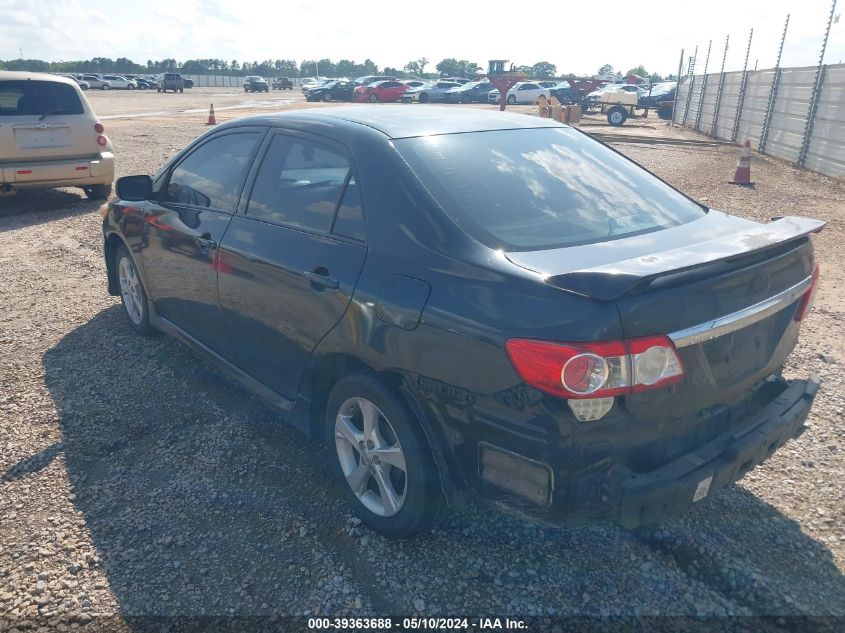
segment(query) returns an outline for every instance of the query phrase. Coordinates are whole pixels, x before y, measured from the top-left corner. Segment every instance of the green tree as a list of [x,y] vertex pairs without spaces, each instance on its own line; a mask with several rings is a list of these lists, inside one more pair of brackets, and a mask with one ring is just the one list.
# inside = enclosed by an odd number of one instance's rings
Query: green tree
[[429,60],[427,58],[423,57],[419,59],[418,58],[417,63],[419,67],[419,75],[423,75],[425,71],[425,66],[429,64]]
[[482,72],[482,67],[475,63],[470,63],[466,65],[464,71],[466,76],[475,76]]
[[610,64],[605,64],[598,69],[598,74],[601,75],[612,74],[615,72],[613,66]]
[[632,75],[630,74],[636,75],[642,77],[648,77],[649,73],[646,70],[642,64],[627,71],[626,75]]
[[536,78],[541,79],[547,79],[556,76],[557,72],[556,65],[545,61],[535,63],[532,67],[531,75]]
[[420,65],[418,61],[409,61],[404,67],[404,71],[411,75],[415,75],[417,76],[422,75],[422,70]]
[[658,73],[654,73],[649,76],[649,80],[651,84],[662,82],[663,80],[662,76]]

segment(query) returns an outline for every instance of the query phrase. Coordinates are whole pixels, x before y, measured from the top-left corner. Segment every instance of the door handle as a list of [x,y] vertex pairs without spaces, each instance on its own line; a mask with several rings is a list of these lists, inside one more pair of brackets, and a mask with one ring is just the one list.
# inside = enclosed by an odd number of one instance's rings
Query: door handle
[[205,235],[196,238],[196,241],[202,251],[206,251],[216,249],[218,246],[218,242],[210,238],[210,234],[203,234]]
[[327,269],[321,267],[313,271],[304,271],[303,276],[311,283],[315,285],[331,289],[338,289],[340,285],[339,279],[329,276]]

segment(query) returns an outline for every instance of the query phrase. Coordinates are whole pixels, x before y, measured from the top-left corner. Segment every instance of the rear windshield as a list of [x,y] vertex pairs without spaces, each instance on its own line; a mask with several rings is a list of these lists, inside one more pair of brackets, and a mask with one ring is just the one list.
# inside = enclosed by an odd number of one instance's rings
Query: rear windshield
[[47,81],[25,80],[0,81],[0,117],[6,116],[56,114],[67,115],[84,114],[83,106],[76,90],[73,86],[62,83]]
[[432,136],[395,140],[395,146],[447,214],[470,236],[489,247],[509,251],[544,249],[607,241],[680,225],[699,218],[707,211],[632,162],[582,133],[570,128],[535,128]]

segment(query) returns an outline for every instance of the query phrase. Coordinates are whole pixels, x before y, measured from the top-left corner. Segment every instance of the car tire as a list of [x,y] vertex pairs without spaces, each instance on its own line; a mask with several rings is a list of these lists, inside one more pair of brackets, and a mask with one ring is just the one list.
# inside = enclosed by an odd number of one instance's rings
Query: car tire
[[[429,444],[418,422],[398,395],[375,377],[361,374],[352,374],[341,379],[330,392],[327,403],[324,429],[330,468],[352,508],[368,527],[389,538],[406,538],[428,529],[440,515],[444,502],[439,476]],[[364,425],[365,411],[369,413],[369,422]]]
[[325,102],[329,102],[333,99],[332,98],[331,94],[327,92],[323,95],[322,100]]
[[101,87],[102,90],[109,90],[110,88],[110,86],[106,84],[103,84]]
[[128,86],[127,84],[127,89],[130,90],[134,90],[135,88],[136,87],[130,84]]
[[423,93],[419,95],[419,102],[422,103],[428,103],[430,99],[430,97],[427,93]]
[[657,109],[657,114],[660,119],[665,120],[671,120],[673,113],[673,106],[662,106]]
[[516,99],[515,95],[509,95],[506,100],[508,104],[513,105],[516,103]]
[[460,102],[464,104],[468,104],[470,103],[470,99],[469,95],[462,95],[460,101]]
[[162,89],[161,88],[157,88],[157,92],[160,93],[162,92]]
[[616,106],[607,111],[607,120],[610,125],[616,127],[622,126],[628,118],[628,115],[625,109],[619,106]]
[[133,330],[144,337],[155,333],[149,321],[149,311],[147,295],[137,268],[131,254],[125,245],[121,245],[115,252],[113,264],[118,283],[118,287],[124,311]]
[[112,184],[99,184],[95,185],[87,185],[82,187],[88,199],[95,200],[107,200],[112,193]]
[[184,88],[179,88],[179,93],[184,93]]
[[376,103],[378,100],[378,98],[376,94],[371,94],[370,96],[369,94],[368,101],[370,103]]

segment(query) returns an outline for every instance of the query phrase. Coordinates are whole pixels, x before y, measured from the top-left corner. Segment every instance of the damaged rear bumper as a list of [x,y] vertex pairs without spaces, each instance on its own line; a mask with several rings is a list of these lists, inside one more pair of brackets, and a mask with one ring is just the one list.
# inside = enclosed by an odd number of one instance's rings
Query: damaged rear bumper
[[813,377],[807,380],[791,381],[786,389],[775,399],[756,413],[739,429],[719,437],[705,445],[649,473],[634,474],[617,472],[606,481],[606,489],[611,499],[615,499],[615,519],[626,528],[659,522],[684,513],[693,503],[734,482],[765,460],[790,439],[800,434],[819,387],[819,382]]

